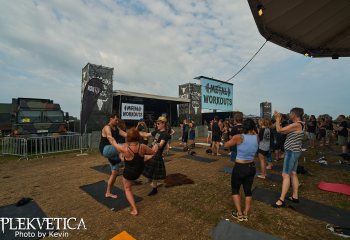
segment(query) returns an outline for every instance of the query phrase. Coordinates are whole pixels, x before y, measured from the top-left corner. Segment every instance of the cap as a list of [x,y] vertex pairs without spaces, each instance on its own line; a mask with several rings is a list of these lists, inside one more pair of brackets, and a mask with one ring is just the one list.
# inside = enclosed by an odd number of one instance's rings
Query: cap
[[157,120],[156,122],[167,122],[167,121],[166,117],[162,116],[160,116]]

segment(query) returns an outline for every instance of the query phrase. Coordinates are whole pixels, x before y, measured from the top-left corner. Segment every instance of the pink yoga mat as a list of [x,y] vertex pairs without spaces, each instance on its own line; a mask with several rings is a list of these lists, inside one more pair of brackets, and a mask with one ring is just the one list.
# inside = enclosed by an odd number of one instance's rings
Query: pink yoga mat
[[331,192],[342,193],[348,195],[350,195],[350,185],[344,184],[329,183],[325,182],[320,182],[318,186],[319,189]]

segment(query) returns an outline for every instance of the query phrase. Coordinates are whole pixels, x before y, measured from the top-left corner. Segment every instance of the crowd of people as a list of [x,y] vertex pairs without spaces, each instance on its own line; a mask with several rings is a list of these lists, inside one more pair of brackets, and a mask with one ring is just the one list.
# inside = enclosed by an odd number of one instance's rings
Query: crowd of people
[[[299,197],[298,192],[299,182],[297,174],[298,160],[304,147],[303,143],[307,142],[310,149],[317,147],[325,147],[334,142],[341,146],[343,154],[348,151],[350,126],[344,115],[340,115],[335,123],[330,117],[320,117],[316,119],[314,115],[305,118],[303,108],[293,108],[288,115],[275,112],[272,119],[264,119],[256,120],[248,118],[244,119],[242,113],[236,113],[231,121],[223,121],[216,117],[209,123],[207,141],[211,146],[212,156],[219,156],[221,144],[230,149],[230,160],[235,162],[231,178],[232,199],[236,209],[231,215],[239,221],[247,221],[252,201],[252,186],[256,173],[255,156],[260,164],[258,178],[265,179],[268,170],[273,168],[273,158],[277,161],[284,158],[282,174],[283,182],[280,196],[272,206],[276,208],[285,207],[287,200],[299,203]],[[175,132],[168,124],[166,117],[159,117],[155,124],[155,130],[151,132],[142,120],[136,126],[128,130],[116,114],[112,114],[107,125],[101,131],[100,152],[110,163],[112,171],[104,197],[117,198],[111,191],[117,177],[119,165],[124,161],[123,183],[126,195],[131,207],[131,215],[137,215],[138,211],[132,193],[132,183],[142,175],[149,179],[152,189],[148,195],[152,196],[158,193],[159,181],[166,179],[166,172],[163,155],[169,150],[171,137]],[[186,147],[195,145],[195,122],[185,119],[181,125],[181,144]],[[240,189],[242,185],[245,195],[245,207],[241,207]],[[290,186],[292,186],[292,195],[286,196]],[[152,145],[148,147],[149,139],[153,139]]]
[[[275,112],[272,120],[268,119],[261,119],[257,121],[250,119],[243,120],[243,115],[240,113],[235,114],[231,122],[219,120],[215,117],[208,127],[208,136],[207,141],[212,143],[213,154],[218,155],[218,141],[222,141],[225,147],[230,147],[230,152],[231,160],[236,162],[232,171],[231,180],[232,196],[236,211],[232,211],[232,216],[239,221],[247,221],[251,202],[251,189],[256,171],[254,159],[257,154],[260,165],[260,173],[256,176],[262,179],[266,179],[266,170],[273,168],[273,154],[276,160],[284,159],[283,163],[282,178],[283,177],[281,195],[272,206],[278,208],[286,206],[286,199],[295,203],[299,202],[298,190],[299,186],[299,182],[297,174],[298,160],[303,150],[303,144],[306,137],[309,141],[309,148],[322,147],[326,147],[336,138],[336,143],[342,147],[342,153],[347,153],[349,150],[350,125],[343,114],[337,118],[337,123],[334,123],[330,117],[319,117],[318,122],[313,114],[308,118],[303,117],[304,113],[303,108],[293,108],[288,115]],[[242,185],[245,195],[245,206],[242,210],[239,191]],[[292,192],[291,196],[286,196],[291,185],[292,187]]]

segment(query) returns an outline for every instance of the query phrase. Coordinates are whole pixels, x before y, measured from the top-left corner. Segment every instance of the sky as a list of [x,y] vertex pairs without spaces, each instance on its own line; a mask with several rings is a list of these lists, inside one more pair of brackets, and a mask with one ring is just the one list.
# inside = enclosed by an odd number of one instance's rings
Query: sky
[[[93,0],[25,0],[0,0],[0,103],[10,103],[12,98],[22,97],[37,98],[49,98],[60,104],[62,109],[79,118],[80,110],[82,68],[88,63],[114,68],[113,89],[132,91],[178,97],[178,85],[190,82],[199,83],[194,78],[198,76],[205,76],[225,81],[235,74],[251,57],[265,41],[259,33],[246,0],[191,1],[187,0]],[[349,73],[350,65],[350,58],[341,58],[337,60],[321,58],[309,58],[268,42],[252,62],[238,75],[232,81],[234,88],[233,104],[235,109],[246,114],[260,115],[259,103],[263,101],[272,102],[272,109],[287,113],[292,107],[303,107],[305,113],[318,115],[327,113],[336,118],[340,114],[349,115],[350,89]]]

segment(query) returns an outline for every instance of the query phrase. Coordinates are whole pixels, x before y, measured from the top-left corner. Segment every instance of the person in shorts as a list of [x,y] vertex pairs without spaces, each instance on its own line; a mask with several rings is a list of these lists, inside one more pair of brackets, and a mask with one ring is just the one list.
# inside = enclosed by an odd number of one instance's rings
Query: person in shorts
[[305,111],[301,108],[293,108],[290,112],[290,120],[293,122],[285,127],[281,127],[281,114],[277,112],[273,113],[276,121],[276,128],[277,132],[287,134],[286,140],[284,146],[285,152],[282,175],[283,179],[282,186],[282,191],[279,199],[272,206],[276,208],[286,207],[285,199],[289,189],[289,188],[292,183],[292,195],[286,199],[297,203],[299,202],[298,195],[299,181],[297,176],[297,172],[298,160],[301,154],[302,150],[302,142],[304,135],[304,125],[301,120]]
[[100,153],[106,158],[107,158],[110,164],[111,170],[111,174],[108,181],[105,197],[117,198],[117,195],[111,193],[111,189],[115,182],[118,175],[119,164],[121,160],[119,156],[119,153],[116,148],[111,145],[115,140],[119,145],[121,142],[121,138],[125,139],[126,135],[126,132],[122,130],[118,127],[119,121],[120,119],[116,113],[112,113],[109,117],[109,121],[107,125],[104,126],[101,132],[101,138],[99,146]]
[[346,147],[347,149],[348,131],[348,125],[344,115],[339,115],[338,120],[340,122],[337,128],[338,136],[338,143],[342,148],[342,153],[346,153],[347,151]]

